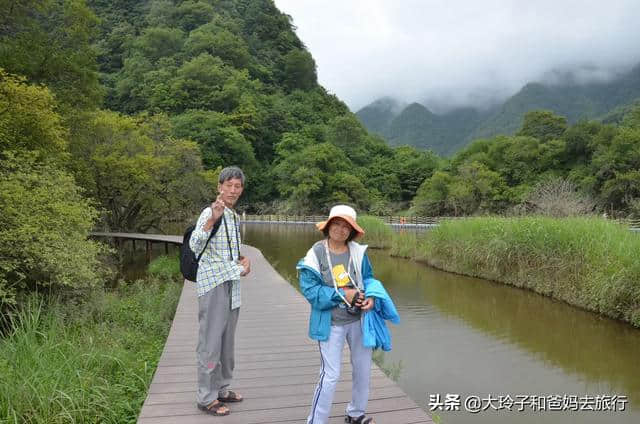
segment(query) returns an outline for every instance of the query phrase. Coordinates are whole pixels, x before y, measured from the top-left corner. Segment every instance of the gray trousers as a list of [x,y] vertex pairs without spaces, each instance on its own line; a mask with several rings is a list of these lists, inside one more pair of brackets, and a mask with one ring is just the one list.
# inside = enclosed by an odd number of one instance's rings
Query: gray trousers
[[235,332],[239,314],[239,307],[231,311],[231,280],[217,286],[198,298],[199,308],[198,318],[199,322],[199,336],[197,350],[197,371],[198,379],[197,402],[203,406],[207,406],[223,394],[230,383],[234,366],[234,350]]

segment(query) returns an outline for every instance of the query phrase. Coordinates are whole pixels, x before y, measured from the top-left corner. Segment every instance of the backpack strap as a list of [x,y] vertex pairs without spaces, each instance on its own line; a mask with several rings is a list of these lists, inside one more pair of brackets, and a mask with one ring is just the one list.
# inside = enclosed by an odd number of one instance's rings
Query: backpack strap
[[206,242],[204,247],[198,256],[196,261],[198,264],[206,249],[209,243],[212,238],[217,232],[222,222],[222,215],[214,224],[211,230],[211,232]]

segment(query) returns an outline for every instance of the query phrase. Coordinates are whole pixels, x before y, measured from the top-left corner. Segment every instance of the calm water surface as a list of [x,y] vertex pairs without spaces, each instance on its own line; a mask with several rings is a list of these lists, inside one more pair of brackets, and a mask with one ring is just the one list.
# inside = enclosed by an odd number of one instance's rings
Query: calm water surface
[[[487,423],[552,423],[557,424],[580,423],[640,423],[640,331],[630,326],[591,314],[527,291],[485,281],[442,272],[412,261],[390,257],[386,252],[372,249],[369,253],[376,277],[382,281],[394,299],[402,320],[400,325],[391,327],[393,338],[393,350],[384,355],[385,364],[402,366],[398,385],[422,407],[429,411],[429,395],[458,394],[463,402],[468,396],[489,397],[532,395],[540,396],[559,395],[595,396],[600,395],[626,395],[629,401],[624,412],[534,412],[527,406],[524,412],[494,411],[468,413],[462,404],[459,411],[436,411],[444,424]],[[282,275],[291,279],[295,274],[295,264],[321,235],[310,226],[259,224],[244,224],[243,242],[259,248]]]

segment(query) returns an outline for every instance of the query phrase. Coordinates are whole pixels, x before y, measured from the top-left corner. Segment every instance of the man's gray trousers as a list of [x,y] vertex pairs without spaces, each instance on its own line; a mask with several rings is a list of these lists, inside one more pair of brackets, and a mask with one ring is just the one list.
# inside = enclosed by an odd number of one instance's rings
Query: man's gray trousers
[[219,397],[223,395],[230,383],[234,366],[234,348],[235,332],[239,314],[239,307],[231,311],[231,281],[227,281],[210,290],[198,298],[199,306],[199,336],[197,349],[198,377],[197,403],[206,407]]

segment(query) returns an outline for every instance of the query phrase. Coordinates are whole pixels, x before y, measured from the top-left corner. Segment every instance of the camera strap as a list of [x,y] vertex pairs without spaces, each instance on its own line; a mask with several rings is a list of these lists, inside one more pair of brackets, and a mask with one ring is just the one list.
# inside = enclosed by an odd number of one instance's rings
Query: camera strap
[[[329,273],[331,277],[333,283],[334,289],[345,303],[351,308],[352,304],[348,302],[344,296],[339,292],[335,278],[333,274],[333,267],[327,239],[326,238],[323,242],[325,249],[326,257],[329,269]],[[351,275],[352,259],[349,248],[347,243],[347,249],[349,253],[349,258],[347,268],[347,274],[351,280]],[[356,290],[360,293],[360,291],[356,283],[354,282],[354,286]]]
[[[223,213],[222,217],[224,225],[226,237],[230,255],[231,261],[234,261],[233,256],[233,252],[229,235],[227,223],[225,217],[224,210]],[[236,217],[234,212],[232,210],[233,216],[234,226],[236,238],[236,245],[238,253],[238,256],[240,253],[239,238],[239,234],[237,222]]]

